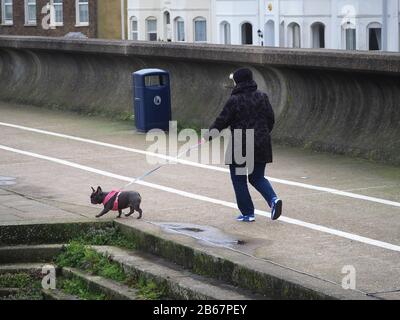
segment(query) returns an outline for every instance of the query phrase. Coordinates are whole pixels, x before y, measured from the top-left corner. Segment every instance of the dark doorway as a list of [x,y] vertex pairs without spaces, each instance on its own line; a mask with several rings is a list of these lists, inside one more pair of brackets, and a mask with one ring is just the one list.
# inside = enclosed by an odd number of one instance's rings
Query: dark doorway
[[370,28],[369,31],[369,50],[381,50],[381,28]]
[[242,34],[242,44],[246,45],[250,45],[253,44],[253,28],[251,24],[249,23],[244,23],[241,28]]

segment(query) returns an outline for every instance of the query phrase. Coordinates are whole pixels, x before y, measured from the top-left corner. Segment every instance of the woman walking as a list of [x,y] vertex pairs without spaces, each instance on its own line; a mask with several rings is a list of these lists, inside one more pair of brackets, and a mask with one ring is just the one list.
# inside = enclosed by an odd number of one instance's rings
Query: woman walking
[[[230,167],[231,178],[237,201],[238,207],[241,213],[237,220],[243,222],[255,222],[255,208],[249,192],[247,181],[263,196],[271,209],[271,219],[276,220],[281,216],[282,210],[282,202],[277,196],[270,183],[264,176],[266,165],[273,162],[271,139],[270,134],[273,129],[275,121],[274,113],[266,93],[259,91],[256,83],[253,79],[253,75],[250,69],[243,68],[236,71],[231,77],[235,84],[232,94],[220,114],[212,125],[209,130],[216,129],[220,132],[224,129],[230,127],[232,134],[232,154],[227,154],[227,159],[233,160],[228,163]],[[248,154],[243,157],[247,160],[243,163],[239,163],[235,157],[239,148],[241,156],[244,150],[250,150],[255,151],[251,158]],[[254,145],[250,149],[245,136],[247,130],[254,130],[254,138],[252,142]],[[242,130],[242,141],[235,141],[237,136],[234,131]],[[204,138],[210,141],[214,136],[210,134]],[[249,161],[254,161],[254,163],[249,163]]]

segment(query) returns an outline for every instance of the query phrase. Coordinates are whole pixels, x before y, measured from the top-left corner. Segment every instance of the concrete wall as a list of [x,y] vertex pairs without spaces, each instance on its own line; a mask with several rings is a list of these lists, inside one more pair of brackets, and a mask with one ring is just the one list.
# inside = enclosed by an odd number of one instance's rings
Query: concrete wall
[[164,68],[171,72],[172,86],[173,118],[188,124],[208,126],[221,109],[230,92],[228,76],[235,68],[247,66],[252,68],[261,89],[268,92],[277,116],[277,124],[273,135],[275,142],[304,146],[319,150],[356,155],[367,158],[400,164],[400,55],[392,53],[365,53],[319,50],[264,48],[173,43],[160,43],[13,37],[1,36],[0,41],[0,99],[35,105],[98,112],[115,116],[132,111],[131,72],[148,67]]

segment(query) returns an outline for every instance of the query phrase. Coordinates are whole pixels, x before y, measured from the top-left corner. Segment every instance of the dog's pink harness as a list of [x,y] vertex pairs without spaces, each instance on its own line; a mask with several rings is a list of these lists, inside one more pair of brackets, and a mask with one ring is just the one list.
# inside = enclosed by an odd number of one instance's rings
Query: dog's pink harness
[[121,193],[119,190],[113,190],[106,196],[103,202],[103,205],[106,205],[110,200],[113,197],[117,194],[117,196],[114,202],[113,206],[112,211],[118,211],[118,205],[119,197]]

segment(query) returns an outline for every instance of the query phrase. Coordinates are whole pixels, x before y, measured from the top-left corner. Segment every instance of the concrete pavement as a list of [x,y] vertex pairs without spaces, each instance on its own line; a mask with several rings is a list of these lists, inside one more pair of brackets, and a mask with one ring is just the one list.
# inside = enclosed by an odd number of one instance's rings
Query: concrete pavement
[[[308,188],[273,182],[274,187],[284,202],[284,218],[297,219],[295,224],[285,221],[273,222],[259,215],[255,224],[239,224],[234,219],[238,211],[228,206],[235,201],[228,173],[180,164],[165,167],[144,181],[152,185],[135,185],[131,188],[139,191],[143,198],[144,221],[132,219],[127,222],[134,224],[159,223],[186,223],[217,228],[228,236],[244,241],[241,251],[338,284],[342,283],[342,268],[348,264],[356,268],[357,289],[367,293],[382,292],[379,296],[395,299],[400,299],[400,251],[396,250],[400,245],[400,168],[388,166],[352,158],[315,153],[305,150],[282,147],[275,147],[275,163],[268,167],[267,175],[277,179],[349,192],[353,194],[372,197],[368,200],[334,194],[315,188]],[[0,176],[15,178],[15,184],[0,186],[0,223],[7,224],[20,221],[93,217],[101,209],[89,203],[90,187],[100,185],[107,190],[123,186],[127,182],[52,161],[0,149]],[[138,177],[154,166],[147,163],[145,155],[141,154],[0,125],[0,145],[39,155],[51,157],[126,177]],[[0,103],[0,121],[94,140],[146,151],[148,144],[144,135],[135,134],[130,123],[110,121],[73,114]],[[267,206],[259,194],[252,190],[257,209],[267,211]],[[353,235],[354,240],[327,232],[324,228]],[[392,250],[375,244],[374,239],[393,246]],[[373,198],[385,199],[399,205],[377,203]],[[318,230],[309,227],[307,223],[319,226]],[[358,241],[357,236],[365,237],[367,241]]]

